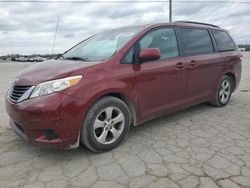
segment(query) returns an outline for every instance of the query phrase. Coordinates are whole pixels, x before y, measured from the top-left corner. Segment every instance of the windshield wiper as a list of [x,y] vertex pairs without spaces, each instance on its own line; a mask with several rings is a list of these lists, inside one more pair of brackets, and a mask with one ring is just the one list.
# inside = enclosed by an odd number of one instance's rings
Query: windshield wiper
[[78,61],[86,61],[84,62],[91,61],[87,58],[75,57],[66,57],[68,58],[63,57],[64,59]]

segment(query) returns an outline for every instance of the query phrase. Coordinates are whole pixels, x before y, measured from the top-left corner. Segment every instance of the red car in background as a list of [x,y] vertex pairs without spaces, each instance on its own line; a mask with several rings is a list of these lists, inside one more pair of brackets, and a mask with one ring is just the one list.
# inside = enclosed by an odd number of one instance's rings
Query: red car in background
[[96,152],[102,152],[116,147],[127,135],[130,126],[135,126],[153,118],[201,103],[209,102],[217,106],[225,106],[229,102],[232,93],[238,86],[241,76],[241,53],[227,31],[217,26],[208,24],[185,21],[169,23],[126,27],[108,30],[92,36],[73,47],[56,60],[51,60],[31,66],[19,73],[17,77],[6,94],[6,108],[10,118],[10,124],[17,135],[34,143],[51,148],[64,149],[78,147],[80,142],[90,149]]

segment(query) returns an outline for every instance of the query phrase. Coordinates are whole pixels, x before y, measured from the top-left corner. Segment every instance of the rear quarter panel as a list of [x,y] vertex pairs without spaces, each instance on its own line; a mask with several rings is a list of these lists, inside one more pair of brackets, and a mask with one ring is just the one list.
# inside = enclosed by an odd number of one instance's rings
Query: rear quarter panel
[[235,88],[233,89],[237,89],[238,86],[241,78],[242,67],[241,62],[242,62],[241,57],[242,59],[242,53],[238,50],[234,51],[224,52],[220,53],[224,56],[225,60],[225,68],[222,75],[230,73],[234,75],[235,79]]

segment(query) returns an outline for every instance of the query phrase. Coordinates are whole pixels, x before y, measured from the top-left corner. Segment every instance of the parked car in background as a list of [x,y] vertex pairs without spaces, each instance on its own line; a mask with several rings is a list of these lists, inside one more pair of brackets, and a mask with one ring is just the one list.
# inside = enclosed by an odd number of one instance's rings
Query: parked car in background
[[239,84],[241,77],[241,59],[242,55],[227,31],[217,26],[202,23],[186,22],[175,22],[140,26],[134,26],[108,30],[93,36],[83,41],[69,50],[58,59],[37,64],[29,67],[19,74],[6,94],[6,108],[10,118],[10,124],[17,135],[34,143],[48,147],[62,149],[78,147],[80,142],[93,151],[98,152],[106,151],[114,148],[125,138],[129,131],[129,126],[135,126],[154,118],[182,109],[205,102],[209,102],[214,105],[220,107],[227,105],[233,92]]

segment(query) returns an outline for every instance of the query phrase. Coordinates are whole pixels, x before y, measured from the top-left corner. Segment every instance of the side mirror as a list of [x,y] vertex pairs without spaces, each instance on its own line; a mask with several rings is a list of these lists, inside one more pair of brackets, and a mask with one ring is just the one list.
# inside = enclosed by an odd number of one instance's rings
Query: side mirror
[[141,62],[150,61],[156,60],[160,59],[161,55],[160,50],[157,48],[144,48],[146,49],[142,49],[139,54],[139,58]]

